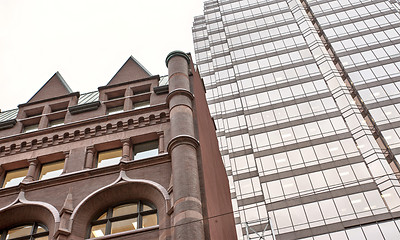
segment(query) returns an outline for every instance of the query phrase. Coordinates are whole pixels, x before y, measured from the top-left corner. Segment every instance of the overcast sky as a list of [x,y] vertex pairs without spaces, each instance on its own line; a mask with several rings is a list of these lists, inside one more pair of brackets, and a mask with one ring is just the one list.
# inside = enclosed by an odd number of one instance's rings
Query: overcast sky
[[164,61],[168,53],[174,50],[180,50],[193,53],[193,46],[191,30],[194,16],[203,14],[203,0],[80,0],[0,0],[0,109],[3,111],[15,108],[20,104],[28,101],[55,72],[59,71],[73,91],[86,92],[97,90],[97,87],[105,85],[119,69],[131,54],[154,75],[166,75],[167,71]]

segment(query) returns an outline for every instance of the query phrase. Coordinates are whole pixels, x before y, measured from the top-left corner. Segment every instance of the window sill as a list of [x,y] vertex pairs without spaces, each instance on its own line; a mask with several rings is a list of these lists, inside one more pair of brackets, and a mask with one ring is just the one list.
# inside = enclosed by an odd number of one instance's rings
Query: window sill
[[107,235],[95,238],[90,238],[87,240],[95,240],[110,239],[117,238],[123,236],[139,233],[150,231],[157,230],[159,229],[159,225],[155,225],[150,227],[142,228],[134,230],[127,231],[118,233],[112,234]]

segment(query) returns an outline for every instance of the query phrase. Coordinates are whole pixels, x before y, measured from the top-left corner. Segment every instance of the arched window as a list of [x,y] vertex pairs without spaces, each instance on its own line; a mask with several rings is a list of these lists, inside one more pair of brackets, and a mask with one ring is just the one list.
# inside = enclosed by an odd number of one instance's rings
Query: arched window
[[105,235],[128,231],[151,226],[157,225],[158,223],[157,209],[149,204],[144,203],[140,201],[132,202],[133,203],[124,204],[108,208],[92,221],[90,227],[89,237],[92,238],[100,237]]
[[48,240],[49,231],[48,231],[47,227],[43,225],[36,222],[34,223],[22,225],[15,227],[2,231],[0,239],[3,240],[23,240],[27,239],[32,240]]

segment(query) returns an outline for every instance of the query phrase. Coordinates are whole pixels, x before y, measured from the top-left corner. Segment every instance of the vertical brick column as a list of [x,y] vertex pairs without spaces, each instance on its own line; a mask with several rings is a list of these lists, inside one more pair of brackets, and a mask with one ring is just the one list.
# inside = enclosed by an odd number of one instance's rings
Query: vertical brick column
[[28,172],[26,177],[24,178],[23,182],[32,182],[34,179],[35,174],[36,170],[36,169],[38,162],[37,158],[33,158],[28,160],[29,164]]
[[67,168],[69,159],[70,151],[65,151],[63,152],[64,154],[64,165],[62,173],[63,174],[67,172]]
[[128,138],[126,139],[122,139],[121,141],[123,146],[122,151],[122,156],[121,161],[128,161],[130,160],[129,156],[130,150],[130,139]]
[[85,169],[89,169],[93,167],[94,155],[94,147],[92,146],[88,146],[86,149],[86,154]]
[[171,129],[171,140],[169,141],[167,149],[171,156],[173,177],[173,197],[174,195],[173,231],[174,239],[179,240],[204,240],[204,235],[203,216],[202,212],[199,175],[197,163],[197,154],[198,142],[195,137],[194,132],[194,125],[192,105],[193,95],[190,90],[190,85],[188,73],[188,66],[190,59],[185,53],[178,51],[174,51],[167,56],[166,63],[168,68],[169,82],[169,93],[167,97],[167,102],[169,105]]

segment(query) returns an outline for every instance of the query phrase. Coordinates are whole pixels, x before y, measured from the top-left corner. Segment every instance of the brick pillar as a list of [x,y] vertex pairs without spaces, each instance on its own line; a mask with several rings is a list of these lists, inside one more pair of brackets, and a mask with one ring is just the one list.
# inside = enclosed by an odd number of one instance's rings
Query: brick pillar
[[164,132],[157,132],[157,134],[159,137],[159,153],[163,153],[164,151]]
[[124,109],[124,111],[127,111],[132,110],[133,106],[131,98],[128,96],[132,96],[133,94],[133,92],[131,88],[127,88],[125,92]]
[[26,177],[24,178],[23,182],[32,182],[34,180],[34,176],[36,171],[37,163],[38,165],[38,160],[35,158],[28,160],[29,164],[28,172]]
[[85,169],[89,169],[93,167],[94,155],[94,147],[92,146],[88,146],[86,149],[86,154]]
[[204,231],[199,178],[197,162],[197,154],[198,142],[195,137],[194,132],[194,125],[192,105],[193,95],[190,90],[190,85],[188,73],[188,66],[190,59],[185,53],[178,51],[174,51],[167,56],[166,63],[168,68],[169,80],[169,93],[167,97],[167,102],[169,105],[171,129],[171,139],[168,144],[168,151],[171,155],[173,178],[173,190],[174,202],[173,225],[175,226],[173,230],[174,239],[179,240],[204,240]]
[[121,141],[123,146],[122,149],[122,156],[121,161],[129,161],[130,159],[129,155],[130,151],[130,139],[128,138],[126,139],[122,139]]
[[64,153],[64,165],[62,173],[63,174],[67,172],[67,166],[69,158],[70,152],[71,151],[66,151],[62,152]]

